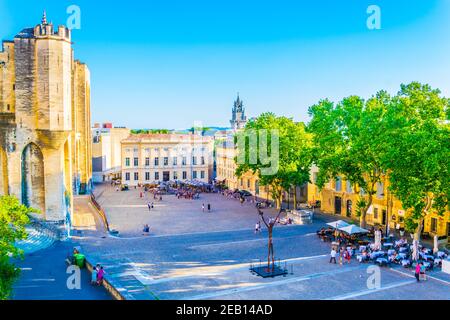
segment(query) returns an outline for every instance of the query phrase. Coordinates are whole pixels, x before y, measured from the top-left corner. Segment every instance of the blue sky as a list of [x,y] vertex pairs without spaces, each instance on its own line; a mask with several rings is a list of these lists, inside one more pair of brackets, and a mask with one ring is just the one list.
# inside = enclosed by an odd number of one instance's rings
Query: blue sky
[[[73,32],[75,56],[90,65],[92,86],[92,118],[94,122],[112,121],[115,125],[136,128],[185,128],[200,120],[205,125],[227,126],[230,118],[232,104],[239,91],[250,117],[269,110],[302,121],[308,121],[307,108],[325,96],[335,101],[352,94],[368,97],[382,88],[395,94],[400,84],[417,80],[441,89],[445,95],[450,96],[450,0],[386,0],[242,1],[233,0],[195,1],[168,0],[132,1],[99,1],[77,0],[68,1],[0,0],[0,40],[10,39],[23,28],[39,23],[44,8],[48,18],[56,24],[65,24],[68,17],[65,9],[71,4],[79,5],[81,11],[81,29]],[[381,9],[382,30],[370,30],[366,27],[367,7],[376,3]]]

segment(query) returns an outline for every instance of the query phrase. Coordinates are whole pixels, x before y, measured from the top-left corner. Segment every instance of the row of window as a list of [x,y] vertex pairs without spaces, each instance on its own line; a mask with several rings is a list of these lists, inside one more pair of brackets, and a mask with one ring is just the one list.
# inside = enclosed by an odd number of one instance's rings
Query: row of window
[[[378,182],[376,188],[377,188],[376,192],[376,196],[379,198],[383,198],[384,196],[384,185],[382,182]],[[341,178],[337,178],[335,181],[335,191],[340,192],[342,191],[342,186],[343,182]],[[346,181],[346,192],[349,193],[354,193],[352,185],[350,181]],[[365,190],[361,187],[360,193],[361,195],[365,195],[366,194]]]
[[[160,148],[156,147],[156,148],[148,148],[142,149],[146,152],[149,153],[151,150],[152,149],[156,152],[159,152],[161,148],[164,152],[171,152],[169,151],[177,152],[178,150],[178,148],[167,148],[169,147]],[[201,147],[199,148],[192,148],[191,151],[193,152],[202,151],[200,152],[204,152],[206,151],[206,147]],[[139,152],[139,149],[137,148],[132,148],[134,149],[128,148],[127,149],[126,147],[125,152]],[[183,147],[183,148],[179,149],[183,152],[187,152],[187,148]]]
[[[155,172],[153,181],[160,181],[161,177],[160,172]],[[163,180],[170,180],[170,172],[164,172],[162,178],[163,176]],[[177,171],[174,171],[172,175],[173,180],[178,180],[179,176]],[[133,175],[134,181],[139,181],[139,172],[134,172]],[[150,172],[145,172],[145,181],[151,181]],[[127,172],[125,174],[125,181],[130,181],[131,179],[131,173]],[[197,179],[198,177],[198,171],[193,170],[195,171],[192,171],[192,179]],[[183,181],[187,179],[187,171],[183,171],[181,176]],[[200,179],[205,179],[205,171],[201,170],[203,171],[200,171]]]
[[[139,165],[139,159],[140,158],[137,157],[133,158],[133,163],[134,167],[138,167]],[[156,156],[153,160],[154,166],[159,166],[160,162],[160,158]],[[163,165],[168,167],[169,163],[169,157],[163,157]],[[178,163],[178,157],[173,157],[172,160],[172,165],[177,167]],[[126,167],[130,167],[131,160],[129,157],[125,158],[125,165]],[[195,156],[193,157],[192,158],[192,165],[198,165],[197,157]],[[182,157],[182,160],[181,165],[183,166],[187,165],[187,157]],[[200,163],[201,165],[205,165],[205,157],[201,155],[200,159]],[[148,157],[146,158],[145,159],[145,166],[150,166],[150,158]]]

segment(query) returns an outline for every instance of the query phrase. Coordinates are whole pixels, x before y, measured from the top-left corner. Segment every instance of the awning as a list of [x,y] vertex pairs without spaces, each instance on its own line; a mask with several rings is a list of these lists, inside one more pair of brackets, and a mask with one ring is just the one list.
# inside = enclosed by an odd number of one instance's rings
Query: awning
[[349,226],[350,225],[346,222],[342,220],[338,220],[338,221],[328,223],[326,224],[336,229]]
[[347,233],[351,235],[354,234],[364,233],[368,233],[369,231],[365,229],[359,227],[355,225],[348,225],[350,226],[342,227],[338,228],[339,230]]

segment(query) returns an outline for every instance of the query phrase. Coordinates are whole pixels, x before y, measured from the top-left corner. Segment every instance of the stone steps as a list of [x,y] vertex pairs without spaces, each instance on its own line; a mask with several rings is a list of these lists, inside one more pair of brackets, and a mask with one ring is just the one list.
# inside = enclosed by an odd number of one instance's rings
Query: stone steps
[[22,240],[17,242],[17,247],[24,251],[24,255],[30,254],[49,247],[55,243],[55,239],[52,237],[36,229],[31,227],[27,227],[26,230],[28,234],[28,238],[26,240]]

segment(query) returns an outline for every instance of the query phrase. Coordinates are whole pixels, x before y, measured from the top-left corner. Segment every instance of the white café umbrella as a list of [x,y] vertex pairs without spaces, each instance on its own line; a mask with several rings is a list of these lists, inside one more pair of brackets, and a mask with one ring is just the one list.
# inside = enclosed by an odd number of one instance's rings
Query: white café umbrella
[[353,234],[366,233],[370,232],[368,230],[361,228],[355,225],[351,225],[347,226],[338,228],[339,230],[347,233],[348,234],[352,235]]
[[336,229],[348,226],[350,225],[346,222],[342,220],[337,220],[339,221],[336,221],[328,223],[326,224]]

